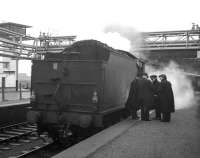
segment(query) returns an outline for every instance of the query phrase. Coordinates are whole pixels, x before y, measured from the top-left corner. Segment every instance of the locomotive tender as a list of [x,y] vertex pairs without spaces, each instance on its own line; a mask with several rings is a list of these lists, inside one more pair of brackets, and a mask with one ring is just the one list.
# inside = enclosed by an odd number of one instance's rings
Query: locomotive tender
[[139,72],[144,70],[144,64],[134,56],[126,51],[116,50],[96,40],[82,40],[84,41],[79,41],[66,48],[63,52],[55,54],[56,53],[46,53],[44,60],[39,61],[37,60],[33,61],[32,70],[32,91],[33,96],[31,100],[32,108],[28,114],[28,120],[32,122],[37,122],[39,130],[46,131],[55,139],[61,133],[65,133],[69,132],[70,127],[75,126],[83,128],[94,127],[104,127],[115,119],[120,119],[120,117],[124,116],[126,112],[125,105],[128,95],[131,82]]

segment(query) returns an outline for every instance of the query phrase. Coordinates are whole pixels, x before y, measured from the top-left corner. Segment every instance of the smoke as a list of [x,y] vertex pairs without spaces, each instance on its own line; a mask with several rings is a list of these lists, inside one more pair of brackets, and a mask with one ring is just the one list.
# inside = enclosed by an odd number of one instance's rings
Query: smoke
[[102,33],[96,34],[92,36],[95,39],[97,39],[101,41],[102,42],[107,44],[115,49],[119,49],[127,51],[131,50],[130,49],[130,41],[127,39],[121,36],[119,33],[115,32],[116,33]]
[[167,76],[168,81],[170,81],[172,85],[173,93],[174,91],[175,107],[176,109],[180,109],[190,107],[193,105],[195,105],[197,101],[197,99],[195,96],[194,90],[192,86],[191,80],[187,77],[184,71],[185,70],[180,69],[178,65],[174,62],[172,60],[169,64],[164,66],[164,67],[157,69],[154,68],[150,66],[146,66],[146,71],[149,75],[154,74],[158,75],[162,74],[166,74]]
[[[191,81],[186,74],[183,69],[182,69],[174,62],[172,61],[168,63],[170,64],[164,64],[158,69],[159,68],[156,69],[151,66],[146,65],[146,72],[150,74],[154,74],[158,75],[162,74],[166,74],[168,79],[171,83],[174,94],[175,104],[175,108],[178,109],[186,108],[196,104],[197,102],[197,98],[195,97],[195,93]],[[119,25],[110,25],[104,28],[104,33],[109,36],[112,37],[108,40],[112,39],[112,43],[117,41],[121,41],[121,39],[128,41],[129,41],[129,48],[128,52],[129,51],[137,57],[140,58],[147,59],[148,61],[148,57],[147,57],[140,52],[140,53],[136,51],[139,47],[140,48],[143,43],[143,39],[140,33],[133,28],[131,27]],[[123,42],[119,42],[118,45],[122,45]],[[126,49],[121,48],[124,50]]]
[[122,38],[127,39],[129,42],[129,48],[128,52],[129,51],[137,57],[140,58],[145,58],[145,56],[143,56],[143,54],[136,51],[141,45],[143,40],[142,39],[144,38],[142,38],[140,33],[133,28],[131,27],[119,25],[109,25],[104,28],[104,33],[112,35],[110,34],[117,34]]

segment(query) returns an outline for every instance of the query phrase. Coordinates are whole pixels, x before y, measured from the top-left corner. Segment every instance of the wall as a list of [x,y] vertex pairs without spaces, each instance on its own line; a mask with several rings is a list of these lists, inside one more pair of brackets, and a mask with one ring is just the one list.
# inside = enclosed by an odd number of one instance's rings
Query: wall
[[[13,60],[9,58],[5,57],[1,57],[0,60],[0,62],[2,62],[0,65],[0,87],[2,86],[1,79],[3,77],[7,78],[6,79],[6,87],[15,87],[16,85],[16,60]],[[9,64],[9,65],[6,69],[3,65],[3,62],[8,62]]]

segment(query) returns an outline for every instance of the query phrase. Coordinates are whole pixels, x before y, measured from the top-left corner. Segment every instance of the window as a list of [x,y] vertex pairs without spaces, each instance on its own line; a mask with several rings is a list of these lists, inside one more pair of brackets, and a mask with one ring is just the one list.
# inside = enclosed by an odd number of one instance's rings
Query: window
[[9,67],[9,62],[5,62],[4,64],[3,62],[3,68],[4,68],[8,69]]
[[2,71],[6,74],[11,75],[15,74],[15,71]]
[[58,63],[53,63],[53,69],[56,70],[58,69]]

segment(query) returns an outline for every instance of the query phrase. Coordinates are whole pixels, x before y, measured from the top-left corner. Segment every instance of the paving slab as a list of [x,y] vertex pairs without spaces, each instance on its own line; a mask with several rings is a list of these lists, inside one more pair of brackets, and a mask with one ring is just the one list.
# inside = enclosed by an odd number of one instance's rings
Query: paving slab
[[112,141],[100,148],[93,154],[86,157],[93,158],[199,158],[200,156],[200,106],[196,105],[188,108],[177,110],[172,116],[172,121],[169,123],[162,122],[154,120],[155,121],[142,122],[138,123],[130,128],[125,132],[121,135]]
[[117,137],[122,134],[137,123],[139,121],[130,120],[132,119],[128,119],[126,120],[121,122],[111,127],[106,129],[99,133],[83,141],[64,151],[53,157],[54,158],[83,158],[87,157],[92,154],[100,148],[111,141]]

